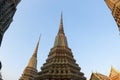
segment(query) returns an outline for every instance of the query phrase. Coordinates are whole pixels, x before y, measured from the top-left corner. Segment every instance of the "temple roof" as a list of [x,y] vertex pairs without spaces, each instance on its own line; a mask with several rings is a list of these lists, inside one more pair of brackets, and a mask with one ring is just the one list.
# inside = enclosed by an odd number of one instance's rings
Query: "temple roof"
[[116,68],[111,67],[110,75],[108,76],[112,79],[113,78],[119,78],[120,76],[120,72],[115,69]]
[[[91,78],[92,78],[92,76],[95,76],[96,77],[100,80],[110,80],[109,77],[106,76],[102,74],[98,73],[92,73],[92,75]],[[89,80],[95,80],[93,79],[92,79]]]

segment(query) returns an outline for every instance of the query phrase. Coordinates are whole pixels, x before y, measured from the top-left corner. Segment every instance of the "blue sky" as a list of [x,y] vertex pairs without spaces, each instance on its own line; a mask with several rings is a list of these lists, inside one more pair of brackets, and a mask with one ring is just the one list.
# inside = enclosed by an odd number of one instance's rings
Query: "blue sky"
[[39,47],[38,56],[38,71],[40,71],[40,68],[45,61],[48,55],[50,50],[53,46],[55,38],[57,34],[59,27],[61,11],[63,12],[63,21],[65,34],[66,34],[69,46],[72,50],[74,57],[81,68],[81,71],[85,73],[85,76],[89,79],[90,76],[92,72],[99,72],[106,75],[109,75],[110,69],[113,65],[116,69],[120,69],[119,57],[120,55],[120,38],[118,28],[111,14],[111,12],[108,8],[104,1],[105,0],[87,0],[89,1],[83,0],[30,0],[22,0],[19,5],[18,4],[16,15],[15,13],[14,19],[8,30],[6,32],[3,39],[1,48],[0,49],[0,60],[2,61],[3,67],[1,73],[2,71],[3,79],[6,80],[18,80],[23,72],[24,69],[28,63],[29,60],[32,55],[40,34],[42,34],[42,35]]

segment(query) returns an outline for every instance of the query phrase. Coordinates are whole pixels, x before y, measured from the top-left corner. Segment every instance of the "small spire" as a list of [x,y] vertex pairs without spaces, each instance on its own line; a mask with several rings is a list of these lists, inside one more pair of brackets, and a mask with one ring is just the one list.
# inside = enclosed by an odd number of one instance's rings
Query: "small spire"
[[37,55],[39,44],[41,36],[41,34],[40,34],[36,47],[34,51],[33,55],[37,57]]
[[61,17],[60,22],[59,33],[63,33],[64,35],[63,23],[63,16],[61,11]]
[[24,70],[24,71],[20,79],[18,80],[25,80],[31,78],[29,79],[34,80],[35,77],[37,73],[37,54],[40,40],[41,36],[40,34],[40,36],[37,43],[36,47],[31,58],[30,59],[28,64]]
[[41,36],[40,34],[40,36],[37,43],[36,47],[32,56],[29,62],[27,67],[31,67],[36,69],[37,67],[37,55],[39,44]]

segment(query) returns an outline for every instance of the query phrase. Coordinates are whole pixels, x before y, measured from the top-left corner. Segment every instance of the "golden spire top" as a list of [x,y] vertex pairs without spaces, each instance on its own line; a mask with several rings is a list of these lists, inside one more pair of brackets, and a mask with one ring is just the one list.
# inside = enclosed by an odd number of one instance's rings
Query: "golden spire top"
[[63,16],[61,11],[61,16],[60,23],[59,32],[57,33],[63,33],[64,35],[63,23]]
[[40,36],[37,43],[36,47],[32,56],[29,62],[27,67],[31,67],[37,69],[37,56],[39,44],[41,36],[40,34]]
[[37,57],[37,55],[39,44],[41,36],[41,34],[40,34],[36,47],[34,51],[33,55]]
[[40,36],[37,43],[36,47],[31,58],[30,59],[28,64],[24,70],[24,71],[21,78],[18,80],[24,80],[29,79],[34,80],[35,77],[37,73],[37,54],[40,40],[41,36],[40,34]]
[[62,19],[63,16],[61,12],[60,24],[58,33],[55,40],[54,47],[59,46],[64,47],[68,47],[67,40],[67,39],[64,33],[63,24],[63,17]]

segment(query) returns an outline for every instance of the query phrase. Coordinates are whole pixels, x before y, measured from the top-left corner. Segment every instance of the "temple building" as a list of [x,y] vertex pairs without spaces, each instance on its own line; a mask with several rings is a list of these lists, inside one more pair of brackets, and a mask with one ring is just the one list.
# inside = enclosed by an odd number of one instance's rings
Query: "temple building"
[[[13,17],[16,11],[16,8],[18,4],[20,1],[21,0],[0,0],[0,47],[1,45],[2,39],[5,32],[8,28],[13,20]],[[0,80],[2,80],[1,77],[2,77],[0,72]],[[1,61],[0,63],[1,64]],[[1,68],[1,65],[0,66]]]
[[120,80],[120,72],[115,69],[112,67],[111,68],[109,76],[104,75],[99,73],[92,73],[90,79],[91,80]]
[[38,73],[36,67],[37,66],[36,59],[38,57],[34,57],[37,56],[38,45],[37,43],[37,48],[36,48],[34,53],[33,54],[32,58],[30,60],[28,65],[25,69],[20,80],[86,80],[86,77],[84,77],[84,73],[82,72],[81,71],[81,67],[79,67],[78,63],[77,65],[75,58],[74,60],[73,54],[71,50],[68,46],[67,39],[64,32],[63,26],[62,13],[61,16],[59,30],[55,39],[54,45],[50,50],[48,57],[46,60],[46,61],[41,68],[41,69]]
[[81,69],[74,58],[71,50],[68,46],[67,39],[64,32],[63,26],[62,15],[61,16],[60,25],[58,33],[55,39],[54,45],[53,48],[52,47],[49,53],[48,57],[46,61],[41,68],[41,70],[42,71],[38,72],[37,79],[35,80],[86,80],[86,78],[85,78],[83,73],[79,71],[81,70]]
[[107,5],[111,11],[114,18],[118,26],[119,32],[120,30],[120,0],[105,0],[105,1]]
[[20,1],[21,0],[0,0],[0,47],[1,45],[2,39],[5,32],[8,28],[13,20],[13,17],[16,11],[16,8],[18,4]]

